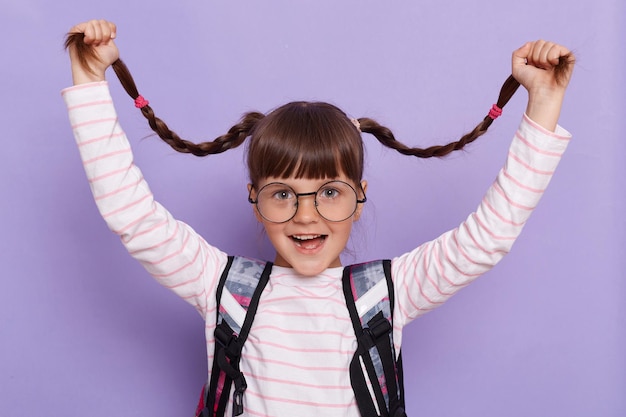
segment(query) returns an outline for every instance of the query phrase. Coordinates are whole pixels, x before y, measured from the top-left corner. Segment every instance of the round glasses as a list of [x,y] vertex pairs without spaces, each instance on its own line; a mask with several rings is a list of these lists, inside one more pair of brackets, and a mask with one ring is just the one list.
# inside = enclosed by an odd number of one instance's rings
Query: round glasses
[[340,222],[348,219],[355,213],[359,203],[366,203],[366,198],[363,191],[364,199],[359,199],[356,190],[349,184],[342,181],[336,180],[325,183],[316,192],[296,193],[294,189],[286,184],[278,182],[269,183],[261,188],[253,200],[251,187],[248,200],[251,204],[255,204],[260,215],[266,220],[273,223],[284,223],[292,219],[297,213],[300,197],[313,196],[315,208],[321,217],[332,222]]

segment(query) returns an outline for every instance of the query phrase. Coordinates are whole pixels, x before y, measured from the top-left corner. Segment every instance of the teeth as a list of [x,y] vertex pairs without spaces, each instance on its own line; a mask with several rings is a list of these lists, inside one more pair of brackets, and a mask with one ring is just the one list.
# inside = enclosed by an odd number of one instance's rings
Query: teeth
[[321,235],[293,235],[292,237],[295,239],[303,241],[310,240],[321,237]]

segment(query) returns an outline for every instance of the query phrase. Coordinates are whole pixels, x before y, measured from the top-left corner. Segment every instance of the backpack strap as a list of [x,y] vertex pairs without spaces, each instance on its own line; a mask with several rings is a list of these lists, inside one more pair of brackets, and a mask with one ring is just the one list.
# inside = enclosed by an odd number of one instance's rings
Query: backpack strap
[[358,342],[357,349],[350,364],[350,377],[356,400],[362,417],[396,417],[405,416],[404,408],[401,359],[397,361],[393,341],[393,328],[392,324],[394,300],[393,282],[391,278],[391,260],[381,260],[344,267],[342,283],[347,306]]
[[235,386],[233,394],[233,417],[243,413],[243,395],[247,387],[245,378],[239,367],[242,349],[251,327],[258,305],[260,297],[268,281],[272,266],[272,262],[264,262],[243,257],[237,257],[229,256],[227,264],[218,284],[216,295],[218,308],[217,313],[217,325],[214,333],[215,337],[215,351],[211,376],[204,398],[204,405],[199,416],[206,417],[215,417],[224,415],[233,382]]

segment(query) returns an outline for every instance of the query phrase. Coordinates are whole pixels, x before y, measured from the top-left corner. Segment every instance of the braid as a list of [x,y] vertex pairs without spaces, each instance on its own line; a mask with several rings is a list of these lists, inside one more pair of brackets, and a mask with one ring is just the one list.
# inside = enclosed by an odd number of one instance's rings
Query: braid
[[[462,149],[468,144],[472,142],[484,134],[495,119],[488,114],[472,131],[461,137],[458,141],[449,143],[445,145],[436,145],[424,149],[420,148],[411,148],[396,140],[392,132],[387,128],[379,124],[375,121],[369,118],[362,118],[358,119],[361,131],[371,134],[377,138],[379,142],[388,147],[396,150],[402,154],[421,158],[440,157],[445,156],[454,151]],[[520,86],[519,82],[511,75],[505,81],[500,91],[496,106],[501,110],[510,100]],[[557,83],[561,83],[565,77],[567,66],[573,62],[573,58],[572,54],[568,54],[559,58],[559,62],[555,68],[555,75]]]
[[[182,153],[190,153],[197,156],[204,156],[221,153],[227,150],[235,148],[242,144],[259,121],[263,118],[264,114],[256,112],[250,112],[245,114],[238,124],[234,125],[227,133],[210,142],[196,143],[183,139],[170,129],[165,122],[155,116],[154,112],[148,103],[141,107],[141,111],[151,128],[158,136],[175,150]],[[84,43],[84,35],[80,33],[69,33],[66,39],[65,48],[75,47],[79,61],[82,67],[90,70],[87,58],[99,59],[92,48]],[[122,60],[118,59],[111,65],[123,88],[132,99],[136,100],[140,96],[132,75]]]
[[[155,133],[175,150],[182,153],[191,153],[197,156],[203,156],[220,153],[239,146],[251,133],[259,121],[265,117],[263,113],[253,112],[246,113],[238,124],[234,125],[225,135],[220,136],[212,141],[197,144],[181,138],[174,132],[160,119],[156,117],[152,109],[139,94],[132,76],[124,63],[119,59],[111,65],[123,87],[130,97],[141,102],[140,108],[142,113]],[[487,116],[470,132],[461,137],[458,141],[449,143],[445,145],[435,145],[424,149],[409,147],[396,140],[392,132],[384,126],[369,118],[358,118],[361,132],[369,133],[376,137],[382,144],[403,154],[422,158],[443,157],[456,150],[462,149],[468,144],[474,141],[485,133],[520,86],[519,82],[511,75],[507,79],[501,89],[497,102]],[[74,47],[81,65],[90,72],[88,59],[97,60],[98,56],[92,48],[84,43],[84,35],[80,33],[69,33],[65,43],[65,48]],[[568,54],[559,58],[559,62],[554,70],[557,83],[562,83],[566,76],[568,67],[574,60],[573,54]]]

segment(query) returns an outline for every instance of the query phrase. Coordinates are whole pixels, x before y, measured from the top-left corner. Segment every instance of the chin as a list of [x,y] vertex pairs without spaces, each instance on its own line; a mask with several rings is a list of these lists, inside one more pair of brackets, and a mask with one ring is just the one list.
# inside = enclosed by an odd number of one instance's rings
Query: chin
[[319,275],[329,268],[336,267],[341,267],[340,263],[336,265],[334,265],[338,262],[313,262],[309,263],[305,262],[301,262],[292,264],[292,269],[300,275],[307,277],[314,277]]
[[327,268],[294,268],[295,272],[296,272],[300,275],[306,277],[314,277],[319,275]]

